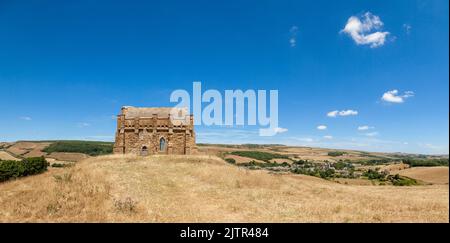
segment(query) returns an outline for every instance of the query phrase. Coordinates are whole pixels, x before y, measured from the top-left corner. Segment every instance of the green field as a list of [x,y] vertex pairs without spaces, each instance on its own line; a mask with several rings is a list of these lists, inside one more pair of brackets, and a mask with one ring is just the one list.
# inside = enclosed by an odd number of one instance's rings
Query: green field
[[250,158],[267,162],[270,162],[270,160],[275,159],[289,159],[289,157],[285,155],[273,153],[264,152],[256,151],[235,151],[230,154],[235,155]]
[[96,156],[100,155],[111,154],[113,150],[113,144],[115,143],[109,142],[105,142],[83,141],[56,141],[44,149],[43,152],[50,153],[57,152],[76,153],[80,153],[87,154],[91,156]]

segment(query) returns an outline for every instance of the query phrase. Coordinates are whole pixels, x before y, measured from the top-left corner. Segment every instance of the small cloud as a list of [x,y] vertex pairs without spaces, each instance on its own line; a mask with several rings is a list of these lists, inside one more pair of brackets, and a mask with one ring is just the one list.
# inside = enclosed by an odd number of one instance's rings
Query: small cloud
[[336,110],[334,111],[328,112],[327,115],[329,117],[346,116],[351,116],[358,115],[358,111],[352,110],[342,110],[340,111]]
[[27,116],[23,116],[18,119],[20,119],[26,121],[30,121],[33,119],[31,117]]
[[408,24],[403,24],[403,28],[406,34],[409,35],[411,32],[412,26]]
[[329,140],[333,139],[333,136],[329,135],[327,135],[322,138],[327,139]]
[[352,16],[348,19],[346,24],[344,28],[341,32],[350,35],[357,45],[370,45],[371,48],[375,48],[384,45],[386,38],[390,33],[380,31],[384,24],[379,17],[368,12],[361,16]]
[[364,134],[369,137],[379,136],[378,135],[380,134],[377,132],[372,132]]
[[290,29],[290,37],[289,41],[291,48],[296,47],[297,42],[297,38],[298,28],[297,26],[292,26]]
[[347,110],[343,111],[340,111],[339,114],[341,116],[349,116],[358,115],[358,112],[353,110]]
[[284,133],[288,131],[288,129],[279,127],[277,128],[275,128],[275,132],[278,134]]
[[405,99],[415,96],[413,91],[407,91],[402,94],[404,95],[400,95],[398,90],[394,89],[395,90],[388,91],[384,93],[381,99],[386,102],[393,103],[404,103]]
[[290,38],[289,42],[291,47],[295,47],[296,45],[296,40],[293,36],[292,38]]
[[328,127],[324,125],[321,125],[317,126],[317,129],[320,130],[326,130],[327,128]]
[[360,131],[364,131],[372,129],[373,129],[375,128],[367,125],[363,125],[365,126],[359,126],[358,129]]
[[82,122],[80,123],[79,123],[76,125],[80,128],[88,127],[92,125],[90,123]]
[[314,139],[306,137],[292,137],[291,139],[302,142],[306,142],[309,143],[314,142]]
[[417,145],[420,147],[425,149],[434,154],[448,154],[448,144],[446,145],[439,145],[428,143],[418,143]]
[[328,112],[327,115],[329,117],[336,117],[338,115],[339,111],[335,110],[335,111]]
[[412,91],[406,91],[404,97],[405,98],[413,97],[414,96],[414,92]]

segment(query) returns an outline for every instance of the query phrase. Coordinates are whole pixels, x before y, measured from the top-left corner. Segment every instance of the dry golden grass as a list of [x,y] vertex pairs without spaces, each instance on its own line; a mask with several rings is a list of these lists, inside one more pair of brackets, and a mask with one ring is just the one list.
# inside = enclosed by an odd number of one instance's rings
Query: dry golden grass
[[19,159],[15,157],[4,151],[0,151],[0,160],[14,160],[18,161]]
[[29,157],[38,157],[43,156],[46,154],[45,153],[41,151],[52,143],[42,142],[17,142],[12,145],[12,146],[8,147],[7,151],[13,154],[18,156]]
[[[318,161],[323,161],[327,160],[330,161],[347,160],[356,161],[373,159],[373,157],[368,156],[368,154],[359,151],[347,150],[338,150],[346,153],[345,154],[337,157],[329,156],[328,153],[337,150],[333,149],[305,147],[277,146],[268,146],[256,148],[249,148],[244,145],[233,145],[233,147],[222,146],[218,145],[209,145],[207,146],[198,146],[198,151],[200,154],[215,155],[221,155],[229,152],[238,151],[249,151],[247,150],[256,151],[274,153],[285,155],[296,160],[303,159],[301,160]],[[372,156],[378,156],[382,158],[389,157],[389,154],[381,153],[368,153]],[[246,162],[240,162],[242,163],[249,162],[246,160],[253,160],[250,158],[246,159],[245,157],[241,157],[244,159],[238,159]]]
[[397,172],[401,175],[405,176],[422,181],[435,184],[447,184],[448,186],[449,180],[449,168],[447,167],[441,166],[443,167],[416,167],[404,170]]
[[273,160],[269,160],[271,161],[269,162],[281,164],[283,163],[287,163],[291,164],[293,163],[292,160],[288,159],[271,159]]
[[407,164],[401,163],[397,163],[395,164],[391,164],[384,166],[380,168],[383,171],[390,172],[392,174],[398,173],[399,171],[404,170],[409,168],[411,167]]
[[214,156],[157,156],[145,158],[129,156],[104,156],[84,160],[72,168],[52,170],[44,174],[0,184],[0,222],[7,222],[448,222],[449,214],[449,185],[418,186],[410,187],[376,186],[355,186],[338,184],[312,177],[297,175],[277,175],[262,171],[251,171],[228,164]]
[[354,186],[357,185],[362,186],[360,185],[369,186],[378,184],[376,182],[376,181],[364,179],[358,179],[341,178],[337,178],[332,181],[335,181],[337,183],[345,184],[346,185],[350,185]]
[[228,159],[233,159],[235,160],[237,164],[248,163],[252,161],[258,162],[260,163],[264,163],[264,161],[259,160],[251,158],[235,155],[229,154],[224,157]]
[[89,158],[90,156],[85,154],[79,153],[74,153],[58,152],[54,152],[52,153],[46,157],[61,161],[69,161],[76,162]]

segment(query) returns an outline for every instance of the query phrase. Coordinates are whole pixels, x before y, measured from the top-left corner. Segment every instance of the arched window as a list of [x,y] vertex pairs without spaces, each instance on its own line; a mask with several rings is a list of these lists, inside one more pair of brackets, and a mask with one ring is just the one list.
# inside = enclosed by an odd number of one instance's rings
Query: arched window
[[166,140],[163,138],[161,138],[160,141],[160,151],[165,151],[166,145]]
[[143,146],[141,152],[141,156],[147,156],[148,154],[148,148],[145,146]]

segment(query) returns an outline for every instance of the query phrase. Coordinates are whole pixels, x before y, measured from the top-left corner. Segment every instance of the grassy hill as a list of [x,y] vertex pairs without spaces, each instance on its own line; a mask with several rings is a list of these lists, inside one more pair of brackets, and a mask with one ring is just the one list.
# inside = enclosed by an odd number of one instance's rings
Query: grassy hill
[[[391,162],[406,161],[413,166],[448,166],[448,155],[442,156],[437,156],[391,153],[380,153],[349,150],[340,150],[320,148],[302,147],[287,146],[275,144],[266,144],[262,145],[254,144],[230,145],[209,144],[197,144],[201,154],[215,155],[222,157],[226,154],[232,155],[239,160],[250,162],[246,158],[263,161],[272,161],[276,160],[285,161],[305,160],[314,161],[337,161],[341,160],[371,165],[391,163]],[[0,150],[8,153],[14,157],[20,158],[38,157],[42,156],[59,160],[64,160],[77,161],[82,160],[89,156],[107,155],[112,153],[113,146],[114,142],[87,141],[67,140],[50,140],[46,141],[20,141],[8,143],[4,143],[0,142]],[[8,156],[3,153],[3,157]]]
[[0,221],[5,222],[171,222],[448,222],[449,214],[449,185],[441,185],[406,187],[382,186],[356,186],[339,184],[313,177],[290,174],[286,175],[274,174],[261,170],[255,171],[228,164],[218,157],[212,156],[161,156],[143,157],[109,155],[90,158],[82,161],[70,168],[52,169],[46,173],[0,184]]
[[60,161],[67,161],[76,162],[85,159],[90,156],[96,156],[100,155],[111,154],[113,149],[113,142],[82,141],[70,140],[50,140],[48,141],[19,141],[11,143],[3,143],[0,149],[0,159],[7,159],[6,153],[18,159],[36,157],[44,156],[44,157]]

